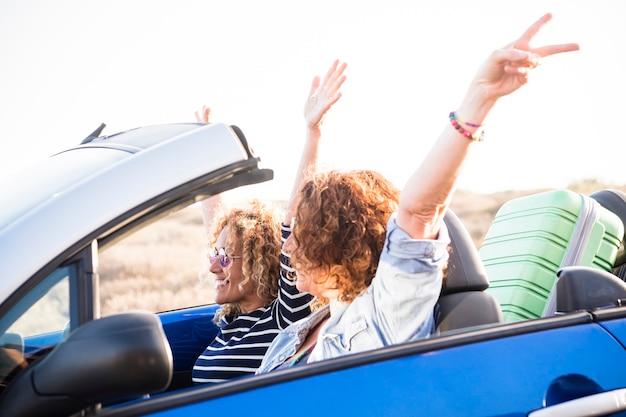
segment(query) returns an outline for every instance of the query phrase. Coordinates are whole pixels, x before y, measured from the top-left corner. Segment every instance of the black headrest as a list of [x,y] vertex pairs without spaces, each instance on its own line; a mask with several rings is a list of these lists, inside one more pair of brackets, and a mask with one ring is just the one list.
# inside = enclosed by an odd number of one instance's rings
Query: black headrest
[[[602,206],[614,213],[621,219],[625,227],[625,234],[626,232],[626,193],[618,190],[610,189],[603,189],[590,194],[590,197],[597,201]],[[626,252],[623,244],[624,238],[623,236],[622,244],[617,254],[617,257],[614,265],[617,267],[625,263],[626,263]]]
[[448,209],[444,218],[444,221],[448,229],[451,241],[450,246],[450,257],[445,275],[444,284],[442,290],[442,295],[450,294],[465,291],[484,291],[489,285],[489,281],[483,264],[476,247],[472,239],[467,230],[461,221],[452,211]]

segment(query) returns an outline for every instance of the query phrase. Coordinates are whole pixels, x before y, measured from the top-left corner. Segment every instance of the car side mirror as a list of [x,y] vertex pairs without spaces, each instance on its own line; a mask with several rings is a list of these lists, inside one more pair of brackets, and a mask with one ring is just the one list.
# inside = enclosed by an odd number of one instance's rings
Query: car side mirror
[[575,266],[561,268],[557,273],[558,278],[556,287],[557,307],[557,312],[565,313],[580,310],[585,310],[618,306],[626,304],[626,283],[614,275],[606,271],[591,267]]
[[31,364],[9,384],[0,397],[0,414],[17,417],[38,415],[43,412],[48,416],[66,416],[100,403],[119,401],[165,390],[171,381],[173,370],[172,353],[158,316],[148,312],[129,312],[109,316],[86,323],[71,333],[67,339],[55,347],[47,356]]

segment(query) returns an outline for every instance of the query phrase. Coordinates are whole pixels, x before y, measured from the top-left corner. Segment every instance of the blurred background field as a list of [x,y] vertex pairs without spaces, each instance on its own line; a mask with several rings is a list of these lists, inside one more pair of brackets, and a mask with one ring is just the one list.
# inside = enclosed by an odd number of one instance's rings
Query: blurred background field
[[[213,302],[214,292],[211,278],[202,283],[198,276],[206,261],[204,252],[207,242],[199,205],[194,205],[169,216],[145,228],[102,253],[100,257],[101,307],[102,315],[134,309],[142,309],[158,312]],[[504,202],[520,196],[547,190],[547,189],[496,192],[492,194],[479,194],[458,190],[450,207],[465,224],[478,249],[497,211]],[[626,185],[619,186],[603,184],[593,180],[588,180],[569,185],[569,189],[586,194],[605,188],[612,188],[626,191]]]
[[199,205],[193,205],[152,224],[101,253],[100,258],[100,295],[102,315],[134,309],[144,309],[156,312],[170,310],[188,306],[207,304],[213,302],[213,289],[210,283],[199,281],[199,273],[205,261],[204,251],[207,241]]

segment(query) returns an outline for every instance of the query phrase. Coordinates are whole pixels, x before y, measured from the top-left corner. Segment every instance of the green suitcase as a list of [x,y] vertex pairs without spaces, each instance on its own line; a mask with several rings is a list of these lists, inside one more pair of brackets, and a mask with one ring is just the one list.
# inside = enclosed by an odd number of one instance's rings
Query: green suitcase
[[556,284],[556,272],[563,266],[578,265],[596,267],[606,271],[612,270],[624,233],[624,225],[618,216],[587,195],[563,189],[538,193],[508,201],[499,209],[479,251],[480,256],[484,264],[490,284],[487,290],[498,300],[502,308],[504,321],[509,322],[537,318],[554,314],[556,310],[556,301],[553,289]]

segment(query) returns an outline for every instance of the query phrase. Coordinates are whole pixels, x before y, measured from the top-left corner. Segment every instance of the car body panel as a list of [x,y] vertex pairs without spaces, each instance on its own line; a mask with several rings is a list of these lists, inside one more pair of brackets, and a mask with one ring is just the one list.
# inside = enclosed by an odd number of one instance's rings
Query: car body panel
[[626,320],[623,319],[625,315],[625,308],[610,308],[594,312],[594,314],[598,319],[603,327],[615,338],[617,342],[626,348]]
[[[307,366],[307,371],[296,368],[223,384],[217,387],[182,392],[163,401],[164,409],[175,404],[174,408],[149,412],[139,403],[112,411],[107,416],[142,415],[160,417],[179,415],[192,416],[208,415],[218,410],[229,410],[229,415],[271,415],[278,410],[297,410],[298,416],[337,415],[384,416],[429,415],[481,416],[525,416],[528,412],[542,407],[546,392],[557,379],[569,375],[582,375],[596,382],[606,390],[622,387],[624,380],[622,367],[615,364],[626,363],[626,351],[599,325],[590,321],[589,314],[578,317],[580,323],[562,328],[554,320],[550,329],[540,330],[547,324],[535,323],[536,331],[525,332],[524,326],[517,326],[518,335],[510,336],[511,326],[502,326],[482,331],[484,340],[472,343],[462,341],[475,337],[471,333],[445,337],[398,347],[328,361]],[[164,399],[156,397],[155,404]]]

